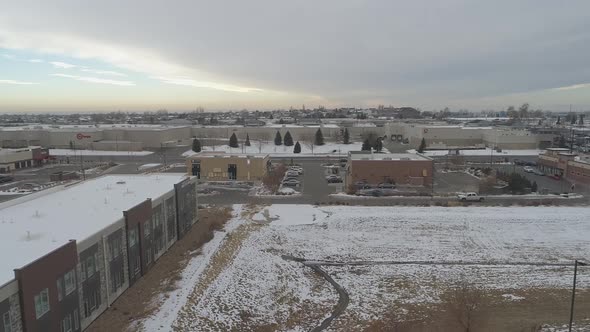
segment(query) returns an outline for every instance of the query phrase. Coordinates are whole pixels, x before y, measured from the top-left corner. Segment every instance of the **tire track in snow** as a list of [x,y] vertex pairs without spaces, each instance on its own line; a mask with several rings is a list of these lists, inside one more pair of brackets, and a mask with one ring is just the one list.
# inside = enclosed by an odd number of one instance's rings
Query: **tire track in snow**
[[315,272],[321,276],[333,286],[336,291],[339,295],[338,303],[334,307],[331,314],[326,318],[317,326],[310,331],[313,332],[319,332],[325,330],[332,322],[335,319],[343,313],[346,309],[348,305],[350,300],[349,295],[346,290],[333,279],[327,272],[323,270],[319,264],[307,264],[304,259],[295,257],[290,255],[282,255],[281,257],[285,260],[299,262],[306,266],[311,268]]

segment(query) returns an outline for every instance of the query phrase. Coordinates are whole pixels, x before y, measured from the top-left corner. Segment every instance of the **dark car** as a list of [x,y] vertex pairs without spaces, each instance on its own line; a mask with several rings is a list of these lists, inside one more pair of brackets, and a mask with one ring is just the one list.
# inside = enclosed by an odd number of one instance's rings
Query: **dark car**
[[379,183],[377,187],[381,189],[395,189],[395,185],[391,183]]
[[0,176],[0,183],[5,183],[10,182],[14,180],[14,178],[10,176]]

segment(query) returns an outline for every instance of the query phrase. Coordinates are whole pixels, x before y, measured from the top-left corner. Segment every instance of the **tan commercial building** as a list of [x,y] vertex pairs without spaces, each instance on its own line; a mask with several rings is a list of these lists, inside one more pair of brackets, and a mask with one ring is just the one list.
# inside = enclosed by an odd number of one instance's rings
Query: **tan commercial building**
[[189,175],[195,176],[199,179],[210,181],[226,181],[230,180],[247,181],[261,181],[266,174],[270,163],[268,154],[253,155],[235,154],[213,153],[203,153],[203,152],[187,158],[187,171]]
[[39,166],[49,158],[48,150],[37,147],[25,147],[27,148],[13,149],[4,149],[0,148],[0,173],[8,173],[18,169]]
[[404,153],[394,154],[350,153],[348,159],[345,183],[347,187],[360,181],[373,185],[386,182],[391,182],[402,185],[410,185],[430,187],[432,183],[433,163],[433,159],[417,154]]

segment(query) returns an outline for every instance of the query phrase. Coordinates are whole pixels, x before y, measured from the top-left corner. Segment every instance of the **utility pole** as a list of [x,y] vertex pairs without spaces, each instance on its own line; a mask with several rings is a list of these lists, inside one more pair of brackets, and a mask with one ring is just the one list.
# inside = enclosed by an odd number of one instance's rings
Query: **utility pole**
[[568,331],[571,332],[572,330],[573,319],[574,313],[574,309],[575,297],[576,287],[577,269],[578,265],[582,266],[586,266],[589,264],[581,262],[577,260],[575,260],[574,271],[574,275],[573,288],[572,295],[570,312],[569,329]]

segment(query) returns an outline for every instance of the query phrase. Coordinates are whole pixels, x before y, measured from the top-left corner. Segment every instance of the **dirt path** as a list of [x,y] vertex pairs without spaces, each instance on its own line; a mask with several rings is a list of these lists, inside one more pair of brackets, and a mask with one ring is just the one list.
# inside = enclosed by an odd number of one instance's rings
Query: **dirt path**
[[[246,223],[239,226],[234,230],[226,235],[224,241],[211,259],[206,269],[203,273],[199,281],[194,287],[185,304],[178,314],[176,322],[173,326],[173,331],[184,331],[189,330],[195,314],[192,310],[199,302],[203,298],[203,294],[208,288],[219,276],[223,271],[234,259],[241,247],[242,241],[248,237],[252,231],[254,231],[263,225],[251,223]],[[243,209],[241,217],[248,220],[262,208],[262,206],[248,206]],[[209,328],[215,330],[216,327],[213,322],[209,322]]]

